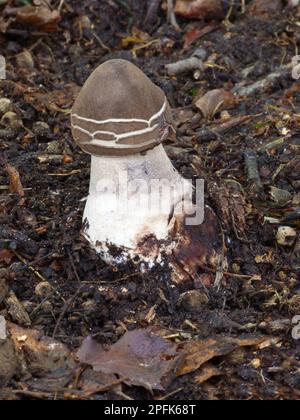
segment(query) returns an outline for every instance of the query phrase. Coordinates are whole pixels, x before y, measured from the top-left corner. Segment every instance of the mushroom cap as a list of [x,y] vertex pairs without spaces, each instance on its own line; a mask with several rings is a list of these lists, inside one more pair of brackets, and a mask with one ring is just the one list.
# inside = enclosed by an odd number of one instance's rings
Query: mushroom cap
[[120,156],[140,153],[154,148],[166,139],[173,124],[169,103],[163,91],[157,86],[135,65],[125,60],[115,59],[106,62],[98,67],[87,80],[75,102],[71,115],[73,137],[78,145],[87,153],[97,156],[109,155],[114,156]]

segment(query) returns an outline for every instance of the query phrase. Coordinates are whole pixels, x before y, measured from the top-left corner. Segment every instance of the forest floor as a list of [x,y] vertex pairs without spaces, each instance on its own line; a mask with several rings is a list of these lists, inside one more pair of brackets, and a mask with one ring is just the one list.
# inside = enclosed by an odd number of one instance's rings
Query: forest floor
[[[300,8],[288,9],[286,2],[272,2],[277,8],[261,10],[246,2],[244,11],[240,1],[228,2],[223,20],[213,14],[204,21],[177,16],[180,32],[168,23],[160,2],[141,0],[89,0],[82,2],[68,0],[52,2],[51,20],[37,14],[32,21],[18,9],[31,2],[7,1],[0,9],[0,54],[7,58],[6,79],[0,81],[0,97],[10,98],[10,109],[18,115],[1,119],[0,132],[0,361],[12,364],[0,372],[0,399],[34,398],[93,399],[123,398],[146,399],[171,397],[175,399],[299,399],[300,393],[300,336],[295,323],[300,312],[300,82],[292,77],[292,60],[297,54],[300,37]],[[201,289],[195,278],[194,284],[174,285],[161,267],[142,273],[135,266],[113,267],[103,264],[80,235],[84,202],[89,186],[90,158],[74,145],[70,128],[70,112],[79,88],[98,65],[111,58],[127,59],[139,66],[166,94],[173,109],[178,139],[167,141],[166,149],[174,165],[187,179],[203,178],[206,185],[206,201],[218,215],[224,231],[228,262],[222,286]],[[185,359],[178,371],[161,359],[156,361],[165,386],[146,386],[149,372],[119,374],[125,369],[101,375],[75,361],[74,355],[86,337],[91,336],[107,349],[135,330],[143,334],[136,338],[138,346],[151,339],[142,332],[153,332]],[[203,58],[204,69],[170,76],[164,65],[194,56],[195,52]],[[205,302],[178,304],[181,294],[197,289],[208,298]],[[279,226],[289,226],[291,236],[284,238],[289,244],[283,246],[278,235]],[[49,349],[54,341],[61,348],[54,356]],[[217,88],[217,101],[210,95],[203,95]]]

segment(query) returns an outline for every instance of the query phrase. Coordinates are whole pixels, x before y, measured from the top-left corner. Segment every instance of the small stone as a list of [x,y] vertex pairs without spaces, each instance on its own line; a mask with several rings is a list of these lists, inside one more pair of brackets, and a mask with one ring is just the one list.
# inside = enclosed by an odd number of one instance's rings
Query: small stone
[[16,113],[9,111],[5,113],[1,119],[1,123],[5,126],[10,128],[14,130],[17,130],[23,127],[23,123],[21,118]]
[[33,123],[33,126],[32,130],[35,135],[39,137],[44,137],[49,138],[51,135],[51,131],[49,126],[47,123],[40,121]]
[[97,305],[95,301],[93,300],[88,300],[82,304],[83,309],[85,313],[92,313],[97,311]]
[[209,300],[206,294],[199,290],[192,290],[182,294],[179,298],[177,305],[182,308],[189,312],[197,312],[201,310],[206,306],[209,301]]
[[46,153],[53,154],[60,154],[61,150],[61,143],[58,141],[53,141],[47,144]]
[[24,51],[16,56],[16,60],[19,67],[24,68],[30,69],[30,70],[34,69],[34,61],[32,55],[29,50],[24,50]]
[[44,298],[48,296],[49,296],[53,289],[50,283],[46,282],[42,282],[38,284],[35,289],[35,294],[40,297]]
[[241,268],[239,264],[235,263],[233,263],[232,267],[233,273],[238,274],[242,273],[241,272]]
[[3,115],[9,111],[10,111],[12,105],[11,101],[7,98],[0,98],[0,115]]
[[277,243],[282,246],[291,247],[293,246],[297,238],[297,231],[294,229],[288,226],[280,226],[277,233]]

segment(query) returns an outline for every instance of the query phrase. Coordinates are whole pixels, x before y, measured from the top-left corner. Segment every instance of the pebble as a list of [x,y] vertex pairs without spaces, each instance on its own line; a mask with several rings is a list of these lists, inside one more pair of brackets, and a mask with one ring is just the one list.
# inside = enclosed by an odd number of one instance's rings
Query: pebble
[[52,291],[53,289],[50,283],[46,282],[42,282],[38,284],[37,285],[35,288],[35,294],[38,296],[43,298],[48,296]]
[[48,142],[45,152],[50,154],[54,154],[55,155],[60,153],[61,151],[61,142],[57,141],[53,141],[49,143]]
[[201,310],[206,306],[209,301],[207,295],[203,292],[199,290],[192,290],[181,294],[177,303],[177,306],[181,307],[187,311],[190,312],[197,312]]
[[282,246],[291,247],[293,246],[297,238],[297,231],[294,229],[288,226],[280,226],[278,230],[276,238],[277,239],[277,243]]
[[40,121],[34,122],[32,130],[35,135],[41,137],[50,137],[51,135],[51,131],[49,126],[47,123]]
[[1,119],[1,123],[5,126],[10,128],[14,130],[17,130],[23,127],[23,123],[21,117],[20,119],[19,115],[11,111],[8,111],[3,115]]
[[85,313],[92,313],[96,311],[97,311],[97,305],[95,301],[93,300],[88,300],[82,303],[82,307]]
[[24,51],[16,56],[16,60],[19,67],[26,68],[31,70],[34,69],[34,61],[32,55],[29,50],[24,50]]
[[10,111],[12,105],[11,101],[7,98],[0,98],[0,115],[3,115],[9,111]]

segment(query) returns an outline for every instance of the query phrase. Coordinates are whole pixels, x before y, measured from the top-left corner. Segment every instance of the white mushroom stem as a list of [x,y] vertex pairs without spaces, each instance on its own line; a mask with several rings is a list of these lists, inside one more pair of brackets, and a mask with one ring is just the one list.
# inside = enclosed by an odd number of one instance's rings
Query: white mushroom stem
[[186,202],[191,203],[192,187],[190,182],[182,178],[173,166],[161,144],[146,153],[121,157],[111,156],[91,157],[91,174],[89,194],[84,213],[84,233],[92,245],[106,260],[110,260],[109,247],[111,245],[125,249],[130,256],[139,254],[139,244],[149,236],[159,241],[167,238],[170,230],[170,222],[174,214],[186,211]]

